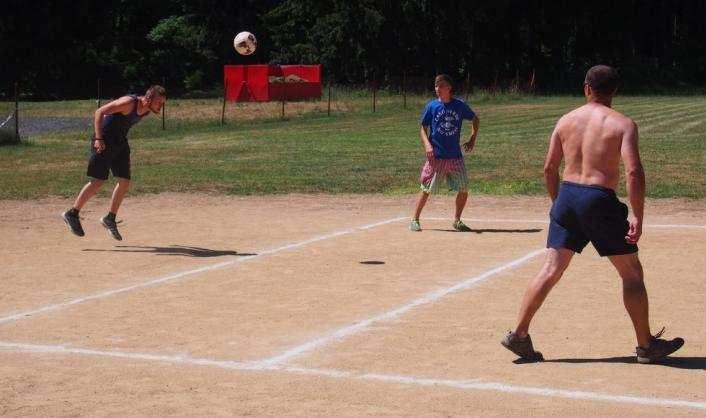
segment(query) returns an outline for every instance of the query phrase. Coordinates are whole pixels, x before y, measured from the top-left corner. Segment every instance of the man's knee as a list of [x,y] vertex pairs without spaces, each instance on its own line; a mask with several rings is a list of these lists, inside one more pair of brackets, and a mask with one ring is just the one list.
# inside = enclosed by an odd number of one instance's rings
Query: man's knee
[[619,266],[618,272],[624,282],[642,282],[643,278],[643,271],[642,266],[638,258],[636,257],[631,259],[630,259],[625,263]]
[[105,180],[95,178],[91,178],[89,181],[90,186],[95,189],[97,189],[101,187],[104,184]]
[[641,276],[637,276],[627,279],[623,277],[623,291],[626,293],[642,293],[646,292],[644,281]]
[[126,189],[130,187],[131,183],[131,180],[124,178],[118,178],[118,185],[122,188]]
[[549,265],[543,272],[542,277],[545,282],[553,284],[557,282],[561,278],[563,271],[556,266]]

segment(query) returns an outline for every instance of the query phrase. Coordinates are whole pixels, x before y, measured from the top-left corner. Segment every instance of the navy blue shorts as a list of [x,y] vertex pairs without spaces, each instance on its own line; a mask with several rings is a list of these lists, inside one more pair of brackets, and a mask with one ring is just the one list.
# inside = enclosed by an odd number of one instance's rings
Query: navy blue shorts
[[629,229],[629,224],[627,220],[628,210],[627,206],[619,201],[614,191],[610,189],[598,186],[583,185],[569,182],[562,182],[560,188],[558,196],[551,208],[547,248],[565,248],[580,253],[590,240],[600,256],[609,256],[634,253],[638,251],[637,245],[626,242],[625,237]]
[[91,143],[91,151],[88,164],[87,172],[87,176],[93,178],[107,181],[110,170],[114,177],[129,179],[131,178],[130,149],[127,141],[119,141],[105,140],[106,147],[101,153],[97,153],[93,145],[94,140],[92,138]]

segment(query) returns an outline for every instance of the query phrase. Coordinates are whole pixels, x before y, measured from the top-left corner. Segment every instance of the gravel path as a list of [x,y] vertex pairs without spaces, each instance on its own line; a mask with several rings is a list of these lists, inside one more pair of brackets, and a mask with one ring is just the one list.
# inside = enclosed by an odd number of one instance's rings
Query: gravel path
[[33,136],[44,133],[53,132],[90,129],[92,122],[90,118],[72,117],[26,117],[20,119],[19,131],[21,137]]

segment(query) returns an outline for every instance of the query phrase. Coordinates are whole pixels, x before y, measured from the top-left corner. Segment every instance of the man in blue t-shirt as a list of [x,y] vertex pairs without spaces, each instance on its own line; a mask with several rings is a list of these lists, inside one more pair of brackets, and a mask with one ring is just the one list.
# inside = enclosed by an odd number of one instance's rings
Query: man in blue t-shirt
[[431,192],[437,190],[441,181],[446,180],[449,189],[457,191],[455,217],[453,228],[458,231],[466,232],[471,230],[460,219],[468,197],[468,178],[460,143],[462,121],[466,119],[472,121],[473,129],[470,139],[462,145],[467,152],[471,152],[474,148],[479,128],[479,119],[466,103],[452,96],[452,81],[448,75],[442,74],[435,77],[435,89],[438,99],[432,100],[426,105],[420,121],[421,127],[420,131],[421,141],[427,157],[420,176],[421,190],[413,217],[410,226],[411,231],[421,231],[419,216]]

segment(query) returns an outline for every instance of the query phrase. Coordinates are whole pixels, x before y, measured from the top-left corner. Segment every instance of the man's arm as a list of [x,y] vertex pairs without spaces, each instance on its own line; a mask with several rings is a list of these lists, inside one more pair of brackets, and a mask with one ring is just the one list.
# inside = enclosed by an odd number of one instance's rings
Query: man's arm
[[559,121],[551,135],[549,147],[545,161],[544,168],[544,173],[545,183],[547,190],[552,202],[555,200],[558,194],[559,184],[559,169],[563,156],[562,146],[559,135]]
[[636,124],[631,121],[623,136],[621,148],[621,154],[625,169],[626,183],[626,187],[633,216],[630,220],[630,228],[626,240],[631,243],[635,243],[640,239],[644,215],[644,204],[646,184],[644,171],[639,154],[638,139],[638,130]]
[[479,119],[476,115],[472,120],[472,127],[473,131],[469,140],[465,143],[464,144],[464,148],[467,152],[471,152],[474,148],[476,143],[476,139],[478,134],[479,128]]
[[429,126],[421,125],[420,132],[420,136],[423,147],[428,160],[434,160],[434,153],[433,148],[430,142],[428,135]]
[[119,113],[128,114],[132,109],[132,103],[133,99],[129,96],[125,96],[106,104],[95,111],[94,116],[94,137],[96,140],[95,147],[99,152],[106,148],[102,137],[102,121],[104,116],[115,113]]

